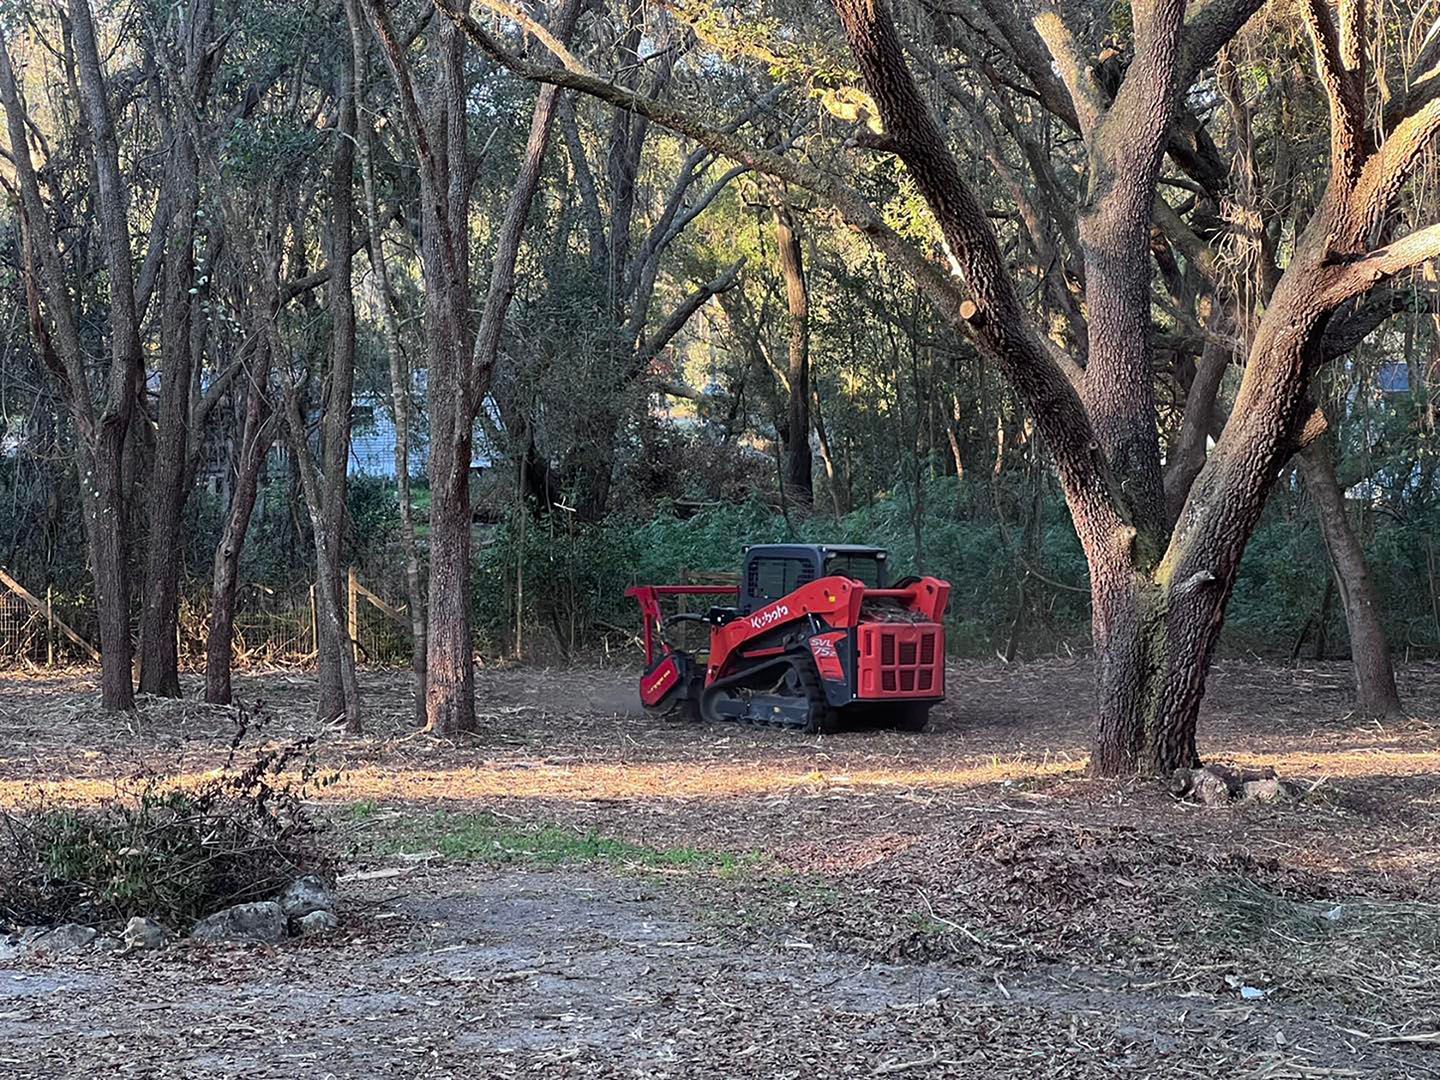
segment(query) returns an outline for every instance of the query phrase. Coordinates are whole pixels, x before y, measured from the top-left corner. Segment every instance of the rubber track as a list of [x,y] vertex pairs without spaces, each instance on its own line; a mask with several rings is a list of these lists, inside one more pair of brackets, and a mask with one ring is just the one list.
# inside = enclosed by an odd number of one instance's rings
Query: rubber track
[[[717,722],[729,722],[752,726],[804,732],[828,732],[835,728],[835,713],[826,701],[817,672],[808,654],[782,658],[785,662],[798,673],[800,682],[810,703],[811,720],[804,724],[772,719],[769,715],[757,716],[750,712],[740,717],[717,717]],[[770,665],[758,665],[748,671],[743,671],[727,678],[724,683],[745,677]],[[786,695],[756,695],[767,697],[782,697]],[[780,664],[775,662],[774,667],[780,668]],[[718,688],[713,686],[706,693]],[[705,712],[702,704],[701,715]]]

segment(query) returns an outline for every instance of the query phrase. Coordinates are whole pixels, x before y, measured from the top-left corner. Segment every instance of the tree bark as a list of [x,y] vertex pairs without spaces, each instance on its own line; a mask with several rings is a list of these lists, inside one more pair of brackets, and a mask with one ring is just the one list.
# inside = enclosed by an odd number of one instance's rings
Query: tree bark
[[804,270],[802,245],[792,209],[782,198],[773,201],[779,263],[786,290],[788,318],[788,405],[785,435],[785,458],[784,480],[789,498],[803,509],[811,507],[814,500],[811,445],[809,355],[810,326],[808,289]]
[[266,388],[269,376],[271,352],[269,340],[262,337],[257,343],[254,366],[250,375],[237,471],[226,520],[213,562],[211,613],[207,643],[205,701],[212,704],[229,705],[232,701],[232,681],[233,627],[239,587],[239,563],[258,494],[258,482],[271,446],[279,417],[269,412]]
[[330,219],[327,233],[330,274],[327,300],[331,323],[329,376],[322,404],[321,461],[313,462],[297,394],[288,395],[291,441],[301,467],[301,480],[311,521],[316,557],[318,687],[317,718],[325,723],[338,723],[349,733],[360,733],[360,706],[354,647],[342,616],[345,574],[343,560],[356,346],[353,277],[354,164],[357,120],[350,51],[344,50],[339,95],[339,122],[330,178]]
[[1362,547],[1346,511],[1344,495],[1337,480],[1332,459],[1322,439],[1300,452],[1300,466],[1315,510],[1345,614],[1356,681],[1357,711],[1366,717],[1389,718],[1403,714],[1388,641],[1382,620],[1379,600],[1366,563]]
[[187,467],[193,358],[191,336],[194,227],[199,185],[198,162],[188,129],[173,133],[176,148],[172,157],[171,189],[175,192],[175,212],[167,238],[163,269],[164,282],[160,332],[162,371],[156,421],[154,459],[150,480],[149,524],[144,596],[142,600],[140,692],[169,697],[181,697],[178,667],[177,629],[180,576],[183,570],[182,517],[188,493],[189,471]]

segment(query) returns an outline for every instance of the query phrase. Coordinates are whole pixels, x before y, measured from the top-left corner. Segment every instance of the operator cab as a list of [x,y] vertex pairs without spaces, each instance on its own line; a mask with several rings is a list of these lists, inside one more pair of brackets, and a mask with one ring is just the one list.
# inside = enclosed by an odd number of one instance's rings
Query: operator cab
[[736,611],[740,615],[747,615],[810,582],[826,576],[841,576],[857,580],[868,588],[887,588],[887,552],[881,548],[859,545],[765,544],[744,547],[744,558]]

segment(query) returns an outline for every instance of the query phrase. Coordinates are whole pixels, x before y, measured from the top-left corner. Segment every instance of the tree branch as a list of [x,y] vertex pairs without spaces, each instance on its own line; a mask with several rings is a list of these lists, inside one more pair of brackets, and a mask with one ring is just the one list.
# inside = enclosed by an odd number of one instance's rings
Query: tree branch
[[1415,268],[1423,263],[1440,257],[1440,224],[1435,224],[1414,231],[1386,245],[1345,263],[1326,285],[1327,304],[1333,308],[1366,292],[1385,279]]
[[734,262],[713,280],[689,294],[676,308],[657,331],[638,349],[631,366],[633,374],[637,374],[679,333],[694,314],[713,297],[732,288],[745,261],[743,257]]
[[[1316,65],[1329,102],[1332,182],[1336,177],[1351,186],[1356,180],[1365,151],[1365,116],[1364,89],[1353,72],[1345,64],[1340,36],[1332,19],[1327,0],[1303,0],[1301,7],[1314,47]],[[1354,0],[1348,0],[1347,6],[1353,9]]]
[[1177,86],[1182,94],[1194,81],[1201,70],[1208,66],[1219,52],[1265,4],[1266,0],[1203,0],[1191,5],[1184,29],[1181,66]]
[[1087,135],[1092,131],[1108,107],[1107,96],[1096,80],[1092,70],[1081,53],[1078,45],[1057,8],[1046,6],[1033,18],[1033,27],[1048,50],[1054,66],[1070,97],[1081,133]]
[[1071,95],[1062,82],[1055,77],[1045,43],[1017,15],[1017,9],[1012,0],[979,0],[987,16],[1010,49],[1013,60],[1031,84],[1044,107],[1067,125],[1078,131],[1080,124]]
[[1381,147],[1369,157],[1354,188],[1352,204],[1356,211],[1357,223],[1363,234],[1369,234],[1389,210],[1393,202],[1408,179],[1415,165],[1440,130],[1440,98],[1436,98],[1399,122]]
[[[578,71],[535,64],[507,52],[469,16],[447,12],[477,46],[498,63],[522,77],[579,91],[622,109],[633,111],[668,129],[688,137],[734,161],[807,190],[834,206],[846,224],[866,236],[885,256],[910,273],[920,287],[942,311],[956,313],[967,297],[956,281],[886,224],[880,214],[858,192],[827,174],[769,150],[753,148],[733,134],[707,126],[690,112],[603,79],[585,70]],[[1078,381],[1078,365],[1066,378]]]

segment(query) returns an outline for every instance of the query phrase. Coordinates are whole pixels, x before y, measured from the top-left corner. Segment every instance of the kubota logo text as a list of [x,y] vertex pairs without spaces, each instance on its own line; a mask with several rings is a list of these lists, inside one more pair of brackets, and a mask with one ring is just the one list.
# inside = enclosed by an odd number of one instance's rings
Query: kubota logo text
[[752,616],[750,620],[752,626],[756,629],[762,629],[783,619],[791,613],[787,605],[780,604]]

